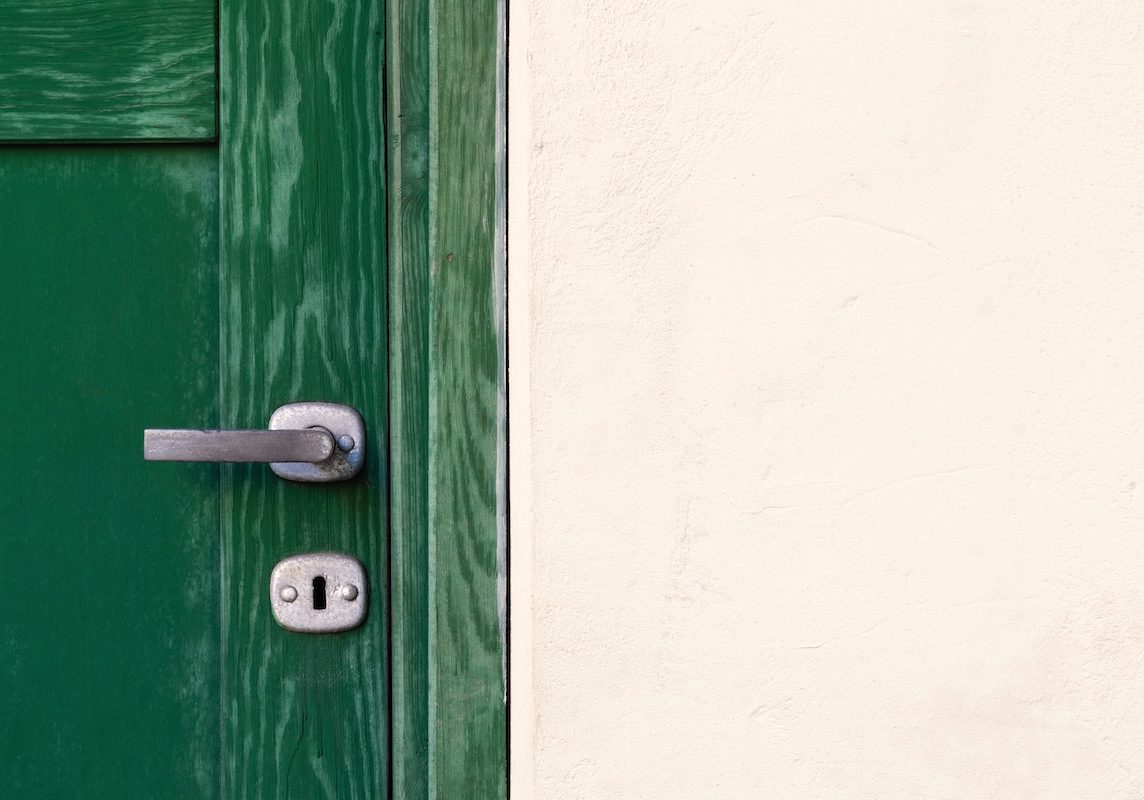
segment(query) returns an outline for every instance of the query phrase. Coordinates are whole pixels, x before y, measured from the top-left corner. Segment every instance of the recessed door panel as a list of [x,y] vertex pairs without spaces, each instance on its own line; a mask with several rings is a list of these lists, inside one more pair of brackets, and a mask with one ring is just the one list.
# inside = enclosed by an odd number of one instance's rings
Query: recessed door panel
[[6,419],[0,433],[0,563],[0,796],[64,798],[213,797],[218,790],[219,636],[218,468],[158,471],[140,458],[140,432],[151,420],[168,416],[206,427],[218,418],[217,150],[213,147],[0,147],[0,415]]

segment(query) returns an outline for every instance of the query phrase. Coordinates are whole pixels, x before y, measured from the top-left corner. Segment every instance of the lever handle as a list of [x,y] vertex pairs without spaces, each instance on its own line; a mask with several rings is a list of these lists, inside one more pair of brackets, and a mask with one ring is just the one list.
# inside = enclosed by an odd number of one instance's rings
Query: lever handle
[[206,462],[302,462],[317,463],[325,461],[333,454],[335,444],[332,436],[327,430],[204,430],[148,429],[144,431],[144,459],[150,461]]
[[291,480],[307,482],[331,482],[351,478],[361,470],[365,457],[365,427],[360,414],[352,407],[328,403],[302,402],[279,407],[271,417],[267,430],[222,430],[148,429],[144,431],[144,459],[150,461],[209,462],[267,462],[278,476]]

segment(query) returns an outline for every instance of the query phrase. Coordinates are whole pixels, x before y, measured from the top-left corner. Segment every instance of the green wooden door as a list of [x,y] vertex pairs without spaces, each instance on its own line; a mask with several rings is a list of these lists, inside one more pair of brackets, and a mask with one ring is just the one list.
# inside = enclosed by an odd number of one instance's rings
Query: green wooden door
[[[503,345],[497,313],[499,164],[495,141],[497,48],[503,20],[494,1],[455,8],[425,2],[261,3],[241,0],[0,0],[0,408],[10,420],[0,437],[0,619],[0,797],[237,798],[505,797]],[[366,420],[368,461],[362,475],[343,484],[295,484],[276,478],[265,465],[147,463],[141,458],[143,428],[264,428],[274,408],[301,399],[353,405]],[[325,635],[291,633],[275,624],[269,605],[269,572],[282,557],[323,549],[353,554],[369,574],[369,617],[354,631]],[[452,92],[450,115],[437,107]]]
[[[0,317],[6,345],[0,352],[1,409],[18,421],[3,436],[20,455],[1,467],[2,592],[12,601],[0,619],[4,664],[0,672],[0,794],[15,797],[380,797],[388,787],[385,263],[382,139],[380,9],[367,3],[339,16],[330,5],[295,16],[254,3],[228,3],[220,20],[211,1],[116,2],[5,4],[1,129],[11,143],[0,151]],[[265,427],[269,413],[285,402],[309,399],[345,403],[359,409],[370,427],[369,463],[361,480],[326,486],[284,483],[261,465],[154,464],[141,460],[144,427]],[[274,622],[268,606],[268,571],[286,555],[320,550],[348,552],[364,562],[373,585],[367,624],[349,633],[325,636],[288,633]],[[216,50],[216,21],[222,25],[224,49]],[[216,77],[216,53],[228,67]]]

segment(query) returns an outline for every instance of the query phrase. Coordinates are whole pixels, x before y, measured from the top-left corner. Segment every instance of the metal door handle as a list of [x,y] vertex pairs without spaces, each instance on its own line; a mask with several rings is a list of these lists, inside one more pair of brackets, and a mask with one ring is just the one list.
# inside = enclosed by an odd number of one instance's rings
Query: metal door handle
[[271,417],[267,430],[220,430],[148,429],[144,431],[144,459],[150,461],[211,462],[252,462],[269,463],[276,474],[290,480],[309,482],[326,482],[344,480],[358,474],[364,462],[365,444],[364,422],[356,410],[348,406],[326,403],[304,402],[281,406]]
[[324,430],[273,431],[269,430],[205,430],[149,429],[144,431],[144,459],[151,461],[211,462],[303,462],[316,463],[324,461],[331,456],[335,445],[331,434]]

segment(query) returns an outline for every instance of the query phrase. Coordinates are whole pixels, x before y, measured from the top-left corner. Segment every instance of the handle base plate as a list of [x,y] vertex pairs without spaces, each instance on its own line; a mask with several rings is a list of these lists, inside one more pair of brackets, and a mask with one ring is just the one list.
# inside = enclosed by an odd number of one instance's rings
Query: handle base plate
[[329,458],[319,463],[297,462],[274,462],[269,465],[275,474],[285,479],[301,482],[332,482],[346,480],[353,477],[362,469],[365,459],[365,428],[363,419],[354,408],[338,404],[319,402],[296,402],[279,407],[271,416],[268,426],[269,430],[302,430],[310,428],[324,429],[332,435],[337,445]]

